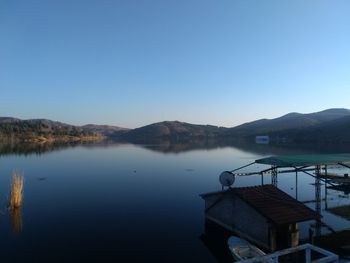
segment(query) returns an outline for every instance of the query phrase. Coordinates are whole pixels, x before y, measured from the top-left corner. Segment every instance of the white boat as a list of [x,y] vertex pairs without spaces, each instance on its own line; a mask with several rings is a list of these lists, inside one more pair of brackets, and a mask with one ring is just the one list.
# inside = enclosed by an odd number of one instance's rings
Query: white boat
[[227,242],[229,249],[236,260],[244,260],[254,258],[254,257],[266,255],[264,252],[255,246],[251,244],[247,241],[242,239],[235,236],[231,236],[228,240]]

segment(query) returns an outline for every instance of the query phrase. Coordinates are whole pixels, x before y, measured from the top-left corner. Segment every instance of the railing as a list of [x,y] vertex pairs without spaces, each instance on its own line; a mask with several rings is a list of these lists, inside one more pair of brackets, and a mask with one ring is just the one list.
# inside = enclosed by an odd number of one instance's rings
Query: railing
[[[236,262],[243,263],[256,263],[260,262],[269,263],[279,263],[279,257],[298,252],[303,252],[301,251],[305,250],[305,263],[324,263],[333,262],[338,263],[339,259],[338,255],[335,254],[323,249],[313,245],[307,243],[299,246],[277,251],[273,253],[262,256],[255,257],[251,259],[244,260],[238,261]],[[311,261],[311,252],[315,252],[321,255],[322,257]]]

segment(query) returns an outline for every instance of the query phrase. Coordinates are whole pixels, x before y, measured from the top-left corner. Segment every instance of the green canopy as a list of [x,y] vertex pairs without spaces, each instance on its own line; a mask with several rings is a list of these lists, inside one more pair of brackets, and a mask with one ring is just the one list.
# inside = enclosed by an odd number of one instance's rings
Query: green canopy
[[350,152],[345,154],[319,154],[299,155],[295,155],[275,156],[259,159],[255,161],[257,163],[271,165],[281,167],[296,167],[305,166],[324,165],[328,165],[342,163],[350,163]]

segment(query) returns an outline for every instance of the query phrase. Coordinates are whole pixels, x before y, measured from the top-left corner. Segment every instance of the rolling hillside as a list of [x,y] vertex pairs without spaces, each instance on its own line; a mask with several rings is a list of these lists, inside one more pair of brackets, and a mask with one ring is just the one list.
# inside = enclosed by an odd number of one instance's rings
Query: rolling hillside
[[314,113],[306,114],[294,113],[290,113],[278,118],[272,119],[264,119],[251,122],[240,125],[229,129],[225,135],[228,136],[238,136],[247,137],[259,135],[278,134],[279,132],[283,134],[287,132],[298,131],[305,129],[311,132],[312,130],[317,131],[318,129],[322,129],[322,125],[336,120],[341,118],[350,116],[350,110],[344,109],[329,109],[323,111]]
[[130,129],[120,127],[116,126],[105,125],[101,125],[87,124],[88,125],[80,126],[84,131],[92,133],[98,133],[104,136],[115,136],[115,134],[123,133],[129,131]]
[[17,141],[42,142],[51,141],[70,141],[89,140],[100,139],[102,136],[98,134],[87,131],[79,127],[55,121],[44,119],[37,119],[23,120],[12,118],[6,117],[2,117],[0,120],[0,139],[9,139]]
[[220,136],[227,128],[220,127],[209,125],[199,125],[176,121],[166,121],[152,124],[131,130],[126,133],[122,134],[122,138],[134,141],[153,139],[184,140],[182,139],[197,138],[211,138]]
[[323,122],[313,126],[305,128],[300,128],[288,129],[281,131],[277,131],[269,133],[270,137],[274,140],[284,138],[285,141],[295,143],[320,143],[318,142],[327,143],[350,143],[350,116],[346,116],[334,120]]

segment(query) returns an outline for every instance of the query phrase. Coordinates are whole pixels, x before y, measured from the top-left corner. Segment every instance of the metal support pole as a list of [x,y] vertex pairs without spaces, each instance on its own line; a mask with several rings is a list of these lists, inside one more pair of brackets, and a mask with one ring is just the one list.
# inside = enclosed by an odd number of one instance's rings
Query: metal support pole
[[271,181],[272,185],[276,186],[277,188],[277,182],[278,184],[277,177],[277,173],[278,175],[277,168],[276,166],[272,166],[271,173]]
[[[316,165],[315,170],[315,202],[315,209],[318,214],[321,214],[321,184],[320,180],[321,172],[321,167],[320,165]],[[316,236],[320,236],[321,234],[321,225],[319,221],[316,221],[316,227],[315,232]]]
[[311,252],[310,248],[307,248],[305,251],[305,262],[307,263],[311,263]]
[[325,180],[326,178],[325,183],[325,207],[326,211],[328,209],[327,194],[327,184],[328,180],[327,178],[328,174],[327,165],[325,165]]
[[230,171],[228,172],[234,173],[234,172],[242,169],[252,165],[256,163],[254,162],[251,163],[246,165],[245,165]]
[[296,197],[296,200],[298,200],[298,171],[296,170],[295,185],[296,194],[295,192]]

